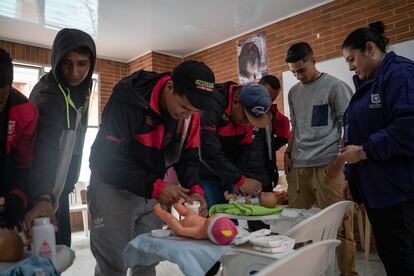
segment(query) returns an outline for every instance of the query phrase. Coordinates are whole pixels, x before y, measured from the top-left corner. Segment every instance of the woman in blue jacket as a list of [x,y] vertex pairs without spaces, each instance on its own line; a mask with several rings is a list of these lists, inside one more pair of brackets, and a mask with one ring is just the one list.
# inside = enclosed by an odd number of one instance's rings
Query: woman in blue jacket
[[360,28],[348,35],[342,45],[343,53],[350,70],[355,72],[354,80],[356,91],[351,100],[344,119],[345,123],[345,130],[344,139],[345,145],[340,154],[349,165],[348,181],[354,200],[364,204],[370,221],[372,225],[379,255],[384,265],[388,275],[414,275],[414,62],[398,55],[393,52],[386,53],[386,47],[388,40],[384,36],[384,25],[381,21],[370,24],[370,28]]

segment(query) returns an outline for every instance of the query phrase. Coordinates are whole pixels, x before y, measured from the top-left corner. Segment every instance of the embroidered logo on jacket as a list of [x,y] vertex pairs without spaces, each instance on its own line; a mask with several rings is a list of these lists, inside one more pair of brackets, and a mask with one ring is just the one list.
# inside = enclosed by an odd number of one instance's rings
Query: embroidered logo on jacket
[[9,120],[8,125],[8,135],[10,135],[10,136],[14,134],[15,130],[16,121],[13,120]]
[[369,108],[372,109],[381,108],[382,106],[380,95],[377,93],[378,94],[371,93],[371,103],[369,104]]

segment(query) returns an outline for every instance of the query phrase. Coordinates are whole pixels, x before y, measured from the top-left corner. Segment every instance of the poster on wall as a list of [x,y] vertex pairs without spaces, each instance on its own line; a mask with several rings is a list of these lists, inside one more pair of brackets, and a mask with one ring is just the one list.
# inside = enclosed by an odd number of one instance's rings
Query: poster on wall
[[240,84],[257,83],[263,76],[267,75],[266,49],[265,33],[261,32],[254,36],[247,39],[238,41],[237,44],[237,50],[239,70],[239,78]]

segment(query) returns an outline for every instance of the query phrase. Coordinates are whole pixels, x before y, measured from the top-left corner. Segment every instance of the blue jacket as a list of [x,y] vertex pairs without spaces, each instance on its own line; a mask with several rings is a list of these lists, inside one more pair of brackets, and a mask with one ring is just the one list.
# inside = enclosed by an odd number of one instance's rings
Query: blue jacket
[[414,199],[414,62],[391,52],[386,55],[376,73],[369,79],[362,81],[354,76],[356,92],[352,98],[345,116],[345,128],[344,143],[352,145],[362,145],[368,159],[350,166],[348,178],[351,192],[358,202],[358,195],[362,196],[361,200],[371,208],[379,208],[389,206]]

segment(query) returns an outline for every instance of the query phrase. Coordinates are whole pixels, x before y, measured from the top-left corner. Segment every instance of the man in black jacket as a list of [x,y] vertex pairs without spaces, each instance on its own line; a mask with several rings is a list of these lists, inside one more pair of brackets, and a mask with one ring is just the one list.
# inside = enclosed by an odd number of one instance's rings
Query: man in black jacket
[[[224,99],[224,105],[216,103],[212,111],[205,111],[201,113],[201,160],[203,165],[200,171],[201,184],[205,192],[205,197],[209,207],[215,204],[226,202],[223,195],[224,191],[237,192],[246,195],[258,195],[262,190],[261,178],[265,172],[255,171],[251,168],[256,168],[258,162],[264,164],[264,150],[251,150],[253,138],[253,127],[264,128],[268,122],[267,113],[271,106],[271,99],[266,89],[262,85],[253,84],[242,86],[232,82],[227,82],[222,84],[217,84],[216,88]],[[264,142],[256,144],[264,146]]]
[[25,209],[28,203],[27,191],[28,183],[28,171],[33,158],[33,150],[38,119],[38,112],[32,103],[22,94],[12,87],[13,77],[13,66],[11,57],[6,51],[0,48],[0,227],[14,227],[23,217]]
[[92,76],[96,59],[96,52],[94,40],[85,32],[74,29],[62,29],[57,35],[54,41],[51,54],[52,68],[50,72],[43,76],[33,89],[30,98],[38,108],[40,116],[35,148],[35,155],[30,174],[30,195],[33,207],[26,215],[25,221],[29,236],[33,220],[38,217],[49,217],[56,226],[55,210],[58,218],[59,228],[57,235],[57,243],[70,246],[71,238],[69,215],[69,204],[68,195],[73,189],[75,184],[78,180],[82,156],[82,152],[87,125],[89,99],[92,82]]
[[268,91],[271,97],[273,103],[271,109],[269,113],[269,119],[270,119],[268,128],[265,129],[266,141],[266,154],[269,174],[273,183],[271,186],[271,190],[278,184],[278,180],[279,176],[276,157],[276,153],[282,146],[287,145],[290,134],[290,126],[289,119],[279,111],[276,103],[274,103],[276,99],[280,92],[281,87],[278,78],[272,75],[265,75],[259,82],[259,84],[263,85]]
[[[127,243],[138,235],[161,227],[162,223],[151,209],[159,200],[163,205],[170,206],[182,198],[188,201],[196,200],[201,202],[201,214],[207,216],[207,207],[204,197],[204,192],[199,185],[199,128],[200,124],[198,111],[211,108],[220,97],[214,90],[214,73],[203,63],[192,61],[185,61],[176,67],[172,73],[159,74],[154,72],[138,71],[124,78],[114,87],[113,92],[104,110],[102,124],[91,151],[90,164],[92,172],[91,183],[88,189],[89,208],[93,222],[91,229],[91,249],[97,263],[94,275],[125,275],[127,270],[124,264],[122,252]],[[175,169],[180,185],[166,184],[163,179],[167,170],[172,165]],[[155,275],[155,265],[131,268],[131,275]]]

